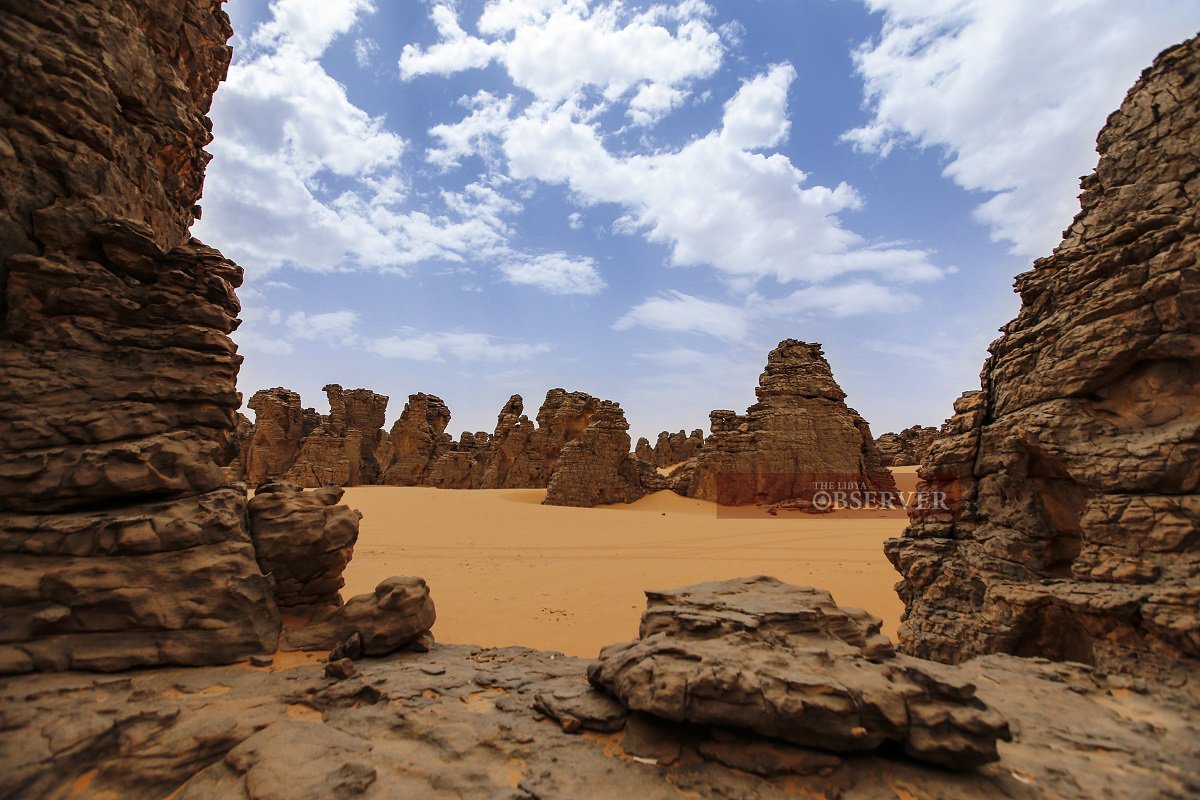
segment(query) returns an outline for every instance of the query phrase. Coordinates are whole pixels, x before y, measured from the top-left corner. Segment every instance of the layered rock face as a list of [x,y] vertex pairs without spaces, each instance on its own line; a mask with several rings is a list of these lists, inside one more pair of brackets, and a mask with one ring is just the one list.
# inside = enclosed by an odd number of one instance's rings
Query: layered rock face
[[910,654],[956,662],[981,653],[1010,653],[1080,661],[1106,669],[1185,679],[1200,666],[1200,298],[1196,253],[1200,247],[1200,42],[1195,39],[1165,52],[1140,78],[1098,138],[1100,160],[1095,173],[1083,180],[1082,208],[1055,252],[1016,280],[1023,308],[994,344],[982,372],[982,390],[964,395],[920,473],[927,489],[957,489],[951,513],[915,515],[903,538],[887,542],[887,554],[904,578],[898,589],[908,609],[900,633],[900,645]]
[[587,674],[593,684],[615,695],[626,707],[670,720],[746,729],[797,744],[847,752],[871,751],[886,741],[899,742],[912,757],[957,769],[969,769],[997,759],[997,740],[1011,740],[1007,721],[976,698],[974,686],[956,674],[925,669],[919,660],[895,654],[888,639],[880,634],[881,621],[860,610],[838,608],[827,591],[790,585],[762,576],[697,585],[670,591],[649,591],[638,641],[605,647]]
[[888,467],[921,465],[931,446],[939,434],[939,429],[931,427],[913,426],[903,430],[899,434],[890,432],[880,435],[875,442],[883,464]]
[[307,615],[333,610],[342,604],[340,590],[344,584],[343,571],[351,559],[359,528],[361,513],[338,503],[345,491],[341,487],[333,486],[303,491],[298,485],[284,481],[268,481],[259,486],[248,505],[248,520],[257,559],[264,573],[272,576],[276,601],[281,609]]
[[890,472],[883,466],[866,421],[844,403],[845,394],[836,383],[820,345],[788,339],[772,350],[756,391],[758,402],[749,408],[745,417],[721,409],[710,414],[711,432],[699,456],[685,493],[726,505],[768,504],[790,501],[801,505],[814,494],[816,484],[832,482],[854,483],[859,490],[894,491],[895,484]]
[[209,123],[204,114],[229,62],[230,21],[212,0],[167,0],[152,4],[107,0],[84,4],[48,1],[0,9],[0,235],[0,585],[4,629],[0,634],[0,672],[72,668],[114,669],[159,663],[216,664],[274,648],[279,623],[267,580],[259,570],[244,522],[245,494],[223,488],[239,400],[235,385],[239,359],[228,334],[237,326],[239,267],[188,235],[203,181]]
[[568,392],[558,387],[548,391],[536,418],[538,427],[532,428],[527,417],[520,415],[520,396],[514,396],[501,412],[493,442],[492,458],[484,473],[483,488],[546,488],[564,445],[581,437],[602,401],[584,392]]
[[618,403],[602,400],[580,437],[565,444],[551,474],[545,504],[584,507],[615,503],[631,503],[657,488],[665,488],[665,481],[660,480],[661,486],[654,486],[653,477],[657,477],[653,468],[630,454],[629,426]]
[[278,477],[286,475],[295,461],[304,437],[320,423],[301,408],[301,399],[298,393],[281,387],[257,391],[246,404],[255,414],[253,432],[241,458],[244,464],[244,479],[252,486],[256,486],[269,476]]

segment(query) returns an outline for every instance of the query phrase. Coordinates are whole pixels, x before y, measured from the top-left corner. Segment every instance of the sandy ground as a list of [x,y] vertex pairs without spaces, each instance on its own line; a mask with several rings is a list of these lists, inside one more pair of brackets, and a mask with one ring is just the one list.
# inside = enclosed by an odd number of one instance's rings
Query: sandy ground
[[[344,501],[364,514],[354,557],[346,571],[345,597],[371,591],[381,579],[395,574],[422,575],[429,583],[439,616],[433,632],[439,641],[497,646],[516,644],[593,658],[604,644],[635,638],[647,588],[669,588],[696,582],[767,573],[787,582],[828,588],[840,605],[865,608],[884,620],[884,632],[894,638],[902,606],[892,588],[898,577],[882,553],[883,540],[900,534],[907,520],[896,515],[816,516],[797,514],[751,518],[718,517],[716,505],[661,492],[633,504],[586,509],[543,506],[544,490],[447,490],[369,486],[347,489]],[[901,469],[895,470],[901,488],[915,478]]]

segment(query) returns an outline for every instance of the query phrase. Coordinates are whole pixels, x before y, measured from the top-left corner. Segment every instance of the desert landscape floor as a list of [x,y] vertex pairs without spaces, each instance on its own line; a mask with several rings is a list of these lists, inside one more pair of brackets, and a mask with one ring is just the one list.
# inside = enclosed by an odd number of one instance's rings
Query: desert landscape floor
[[[882,619],[884,633],[894,640],[903,606],[892,588],[899,577],[883,555],[883,541],[901,534],[908,519],[897,513],[857,512],[816,516],[791,512],[730,515],[712,503],[660,492],[629,505],[574,508],[541,505],[545,490],[458,490],[369,486],[347,489],[344,502],[364,513],[354,557],[345,573],[344,597],[371,592],[379,581],[391,575],[421,575],[428,581],[439,615],[433,631],[438,641],[493,646],[519,645],[593,659],[604,645],[636,637],[646,589],[664,589],[705,581],[767,573],[789,583],[827,588],[839,605],[864,608]],[[912,488],[914,467],[895,469],[899,489]]]

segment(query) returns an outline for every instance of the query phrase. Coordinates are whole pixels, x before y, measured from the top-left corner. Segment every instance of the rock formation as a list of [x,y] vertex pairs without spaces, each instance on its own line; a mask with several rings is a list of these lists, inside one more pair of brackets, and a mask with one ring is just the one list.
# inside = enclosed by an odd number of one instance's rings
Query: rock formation
[[244,472],[241,478],[253,486],[268,478],[284,478],[306,488],[379,483],[383,469],[379,458],[387,449],[382,429],[389,398],[365,389],[344,390],[337,383],[323,386],[331,410],[329,415],[320,415],[314,408],[301,408],[301,397],[295,392],[279,387],[256,392],[247,405],[256,413],[253,431],[243,453]]
[[860,489],[872,491],[895,491],[894,479],[881,461],[866,421],[844,403],[845,395],[835,381],[820,345],[787,339],[771,352],[756,389],[758,400],[743,416],[721,409],[710,414],[711,434],[698,457],[686,494],[726,505],[769,504],[790,501],[801,506],[812,497],[818,483],[853,483]]
[[660,486],[655,486],[652,479],[657,476],[653,468],[630,454],[630,440],[627,421],[619,404],[611,401],[601,401],[581,436],[565,444],[551,474],[545,504],[586,507],[604,504],[633,502],[656,488],[665,488],[665,481],[659,480]]
[[482,488],[543,488],[548,485],[552,471],[565,444],[580,438],[600,403],[599,399],[582,392],[567,392],[559,387],[548,391],[536,418],[537,428],[532,427],[528,418],[521,415],[521,398],[515,394],[501,412],[493,441],[493,454],[484,474]]
[[933,442],[939,434],[938,428],[915,426],[902,430],[899,434],[890,432],[880,435],[875,442],[883,464],[888,467],[921,465]]
[[264,573],[272,577],[276,602],[281,609],[306,615],[331,611],[342,604],[340,590],[344,584],[342,574],[352,556],[362,514],[338,503],[344,493],[342,487],[332,486],[304,491],[295,484],[284,481],[268,481],[258,487],[248,505],[248,522],[257,560]]
[[421,485],[433,461],[451,446],[451,438],[444,433],[451,417],[449,409],[438,396],[421,393],[411,395],[400,417],[389,432],[389,445],[392,451],[387,469],[383,476],[383,483],[399,486],[412,486]]
[[4,6],[0,17],[0,293],[0,616],[0,672],[73,668],[113,670],[139,665],[220,663],[274,649],[279,626],[267,579],[259,571],[244,522],[245,494],[223,488],[239,400],[235,384],[239,358],[228,334],[235,328],[242,269],[188,235],[201,191],[210,123],[204,115],[229,63],[230,24],[219,3],[177,0],[148,3],[113,0],[84,4],[49,0]]
[[703,430],[695,429],[690,435],[681,430],[675,433],[670,433],[666,431],[660,432],[649,458],[639,455],[642,460],[648,461],[656,467],[667,467],[697,457],[703,448],[704,442]]
[[1196,256],[1200,243],[1200,42],[1195,39],[1164,52],[1137,82],[1099,136],[1097,171],[1082,180],[1081,209],[1057,249],[1016,280],[1023,308],[993,344],[982,372],[982,391],[965,394],[919,472],[925,487],[961,496],[948,513],[915,514],[903,538],[887,542],[887,554],[904,578],[898,588],[907,608],[899,639],[904,652],[955,663],[986,652],[1075,660],[1104,669],[1194,682],[1200,662],[1200,295]]
[[919,660],[895,654],[888,639],[880,634],[880,621],[863,611],[837,607],[827,591],[784,584],[772,578],[759,577],[702,584],[671,591],[649,591],[638,641],[605,647],[587,675],[593,684],[614,694],[626,707],[670,720],[746,729],[797,744],[845,752],[871,751],[886,741],[898,742],[912,757],[957,769],[969,769],[997,759],[996,742],[1012,738],[1006,720],[975,697],[975,686],[958,677],[925,669]]

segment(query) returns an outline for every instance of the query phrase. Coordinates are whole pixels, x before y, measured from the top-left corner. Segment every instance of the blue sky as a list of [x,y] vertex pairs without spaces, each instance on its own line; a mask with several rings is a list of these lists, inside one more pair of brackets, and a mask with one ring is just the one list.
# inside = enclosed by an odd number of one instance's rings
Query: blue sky
[[877,434],[914,424],[941,424],[959,393],[975,387],[988,342],[1018,308],[1011,278],[1051,251],[1076,210],[1077,179],[1095,166],[1095,134],[1157,52],[1200,31],[1200,0],[755,0],[655,3],[572,0],[231,0],[235,61],[213,104],[214,139],[198,236],[244,266],[241,392],[286,385],[323,412],[326,382],[389,394],[389,425],[414,391],[439,394],[454,413],[449,430],[491,430],[507,396],[520,392],[531,417],[549,387],[585,391],[623,404],[634,438],[668,430],[705,428],[712,408],[745,410],[768,351],[783,337],[823,342],[837,379]]

